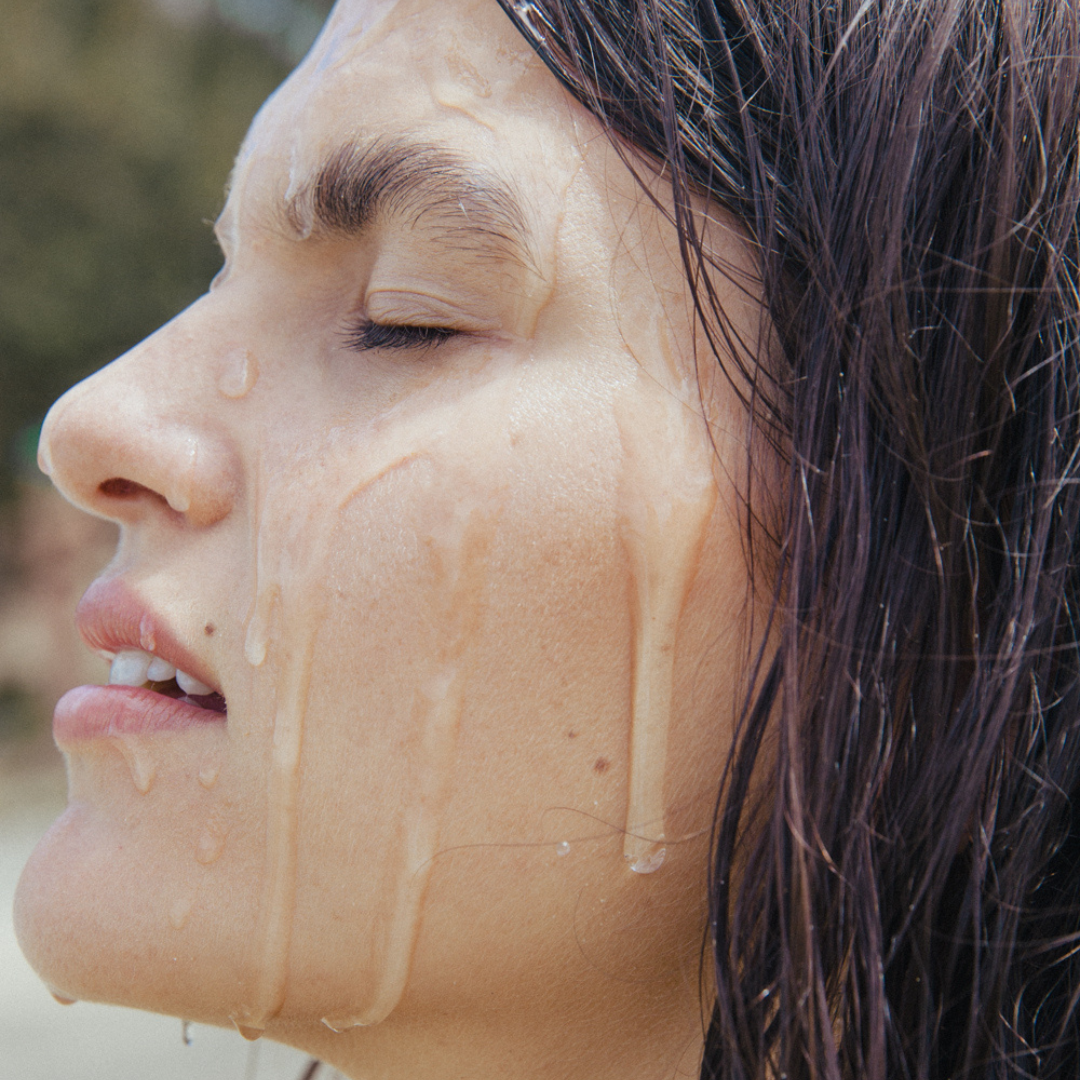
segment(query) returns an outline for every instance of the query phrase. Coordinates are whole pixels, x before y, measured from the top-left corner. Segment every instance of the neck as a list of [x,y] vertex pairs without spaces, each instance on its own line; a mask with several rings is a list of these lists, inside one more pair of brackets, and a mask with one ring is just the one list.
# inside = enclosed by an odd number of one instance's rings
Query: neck
[[555,1000],[559,991],[541,987],[513,1002],[493,994],[492,1000],[439,1011],[410,1011],[407,1000],[381,1024],[335,1034],[320,1026],[291,1026],[273,1031],[276,1038],[300,1047],[354,1080],[558,1080],[698,1080],[706,1023],[699,991],[698,960],[696,956],[667,985],[610,978],[594,970],[591,996],[576,992],[573,1002]]

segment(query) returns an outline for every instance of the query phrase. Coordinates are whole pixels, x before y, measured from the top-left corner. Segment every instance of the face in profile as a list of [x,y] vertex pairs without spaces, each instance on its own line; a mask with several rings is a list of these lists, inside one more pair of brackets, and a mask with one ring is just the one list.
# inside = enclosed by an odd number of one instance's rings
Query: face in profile
[[[60,399],[46,422],[40,460],[69,499],[122,525],[118,554],[81,604],[78,622],[89,645],[113,659],[113,686],[73,690],[58,706],[55,736],[69,763],[70,804],[27,866],[16,905],[21,944],[43,977],[61,996],[105,1000],[272,1035],[341,1062],[420,1052],[439,1032],[498,1031],[520,1043],[556,1028],[566,1052],[591,1053],[600,1011],[610,1038],[640,1038],[641,1016],[672,1042],[700,1037],[698,964],[704,924],[708,830],[747,653],[750,599],[743,546],[747,416],[697,347],[674,229],[592,118],[563,92],[492,0],[354,0],[339,5],[309,57],[260,112],[240,153],[218,232],[227,262],[207,295],[148,340]],[[754,320],[731,288],[733,319]]]

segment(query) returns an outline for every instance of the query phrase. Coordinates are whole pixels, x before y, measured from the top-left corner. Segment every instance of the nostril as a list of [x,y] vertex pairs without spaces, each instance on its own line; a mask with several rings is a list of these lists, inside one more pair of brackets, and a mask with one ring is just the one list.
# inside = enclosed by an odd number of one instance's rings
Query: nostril
[[98,491],[104,496],[122,499],[129,499],[143,495],[151,495],[161,500],[160,495],[141,484],[124,478],[114,477],[101,482],[98,487]]

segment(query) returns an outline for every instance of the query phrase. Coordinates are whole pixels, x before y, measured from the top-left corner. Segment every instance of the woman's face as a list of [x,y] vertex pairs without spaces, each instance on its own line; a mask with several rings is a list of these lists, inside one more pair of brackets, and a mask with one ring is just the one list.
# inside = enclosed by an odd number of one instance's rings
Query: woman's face
[[[590,116],[559,88],[492,0],[344,0],[306,61],[261,111],[240,154],[218,232],[227,263],[207,295],[152,337],[62,398],[47,420],[40,459],[69,499],[122,525],[119,553],[80,607],[87,642],[111,656],[120,686],[72,692],[57,709],[56,736],[69,761],[70,805],[38,849],[19,888],[18,924],[26,953],[61,995],[112,1001],[272,1034],[343,1061],[366,1039],[371,1055],[395,1031],[498,1029],[519,1043],[553,1023],[562,1033],[558,1053],[581,1053],[574,1033],[611,1007],[639,1037],[643,1015],[693,1041],[709,820],[738,697],[750,609],[740,513],[747,419],[710,362],[697,365],[686,285],[673,230]],[[730,312],[752,337],[754,312],[730,289]],[[168,664],[206,685],[175,688]],[[699,376],[708,397],[710,428],[702,421]]]

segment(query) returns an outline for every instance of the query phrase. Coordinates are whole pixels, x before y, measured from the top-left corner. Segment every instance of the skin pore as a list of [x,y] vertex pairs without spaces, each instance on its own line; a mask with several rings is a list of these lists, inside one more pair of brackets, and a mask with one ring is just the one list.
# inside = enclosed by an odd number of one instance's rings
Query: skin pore
[[[20,885],[16,917],[23,950],[61,997],[99,999],[239,1028],[301,1046],[355,1077],[696,1076],[700,1048],[708,835],[720,771],[744,685],[751,605],[744,547],[747,416],[708,356],[697,357],[685,277],[672,228],[589,115],[560,89],[492,0],[352,0],[338,5],[309,57],[260,112],[240,154],[218,233],[228,262],[205,298],[56,404],[43,432],[41,463],[68,498],[121,524],[121,547],[79,614],[84,636],[99,650],[159,653],[225,699],[227,712],[170,710],[156,690],[74,691],[57,710],[56,736],[69,761],[70,805],[34,854]],[[730,285],[731,318],[751,341],[757,313]],[[733,230],[726,258],[749,265]]]

